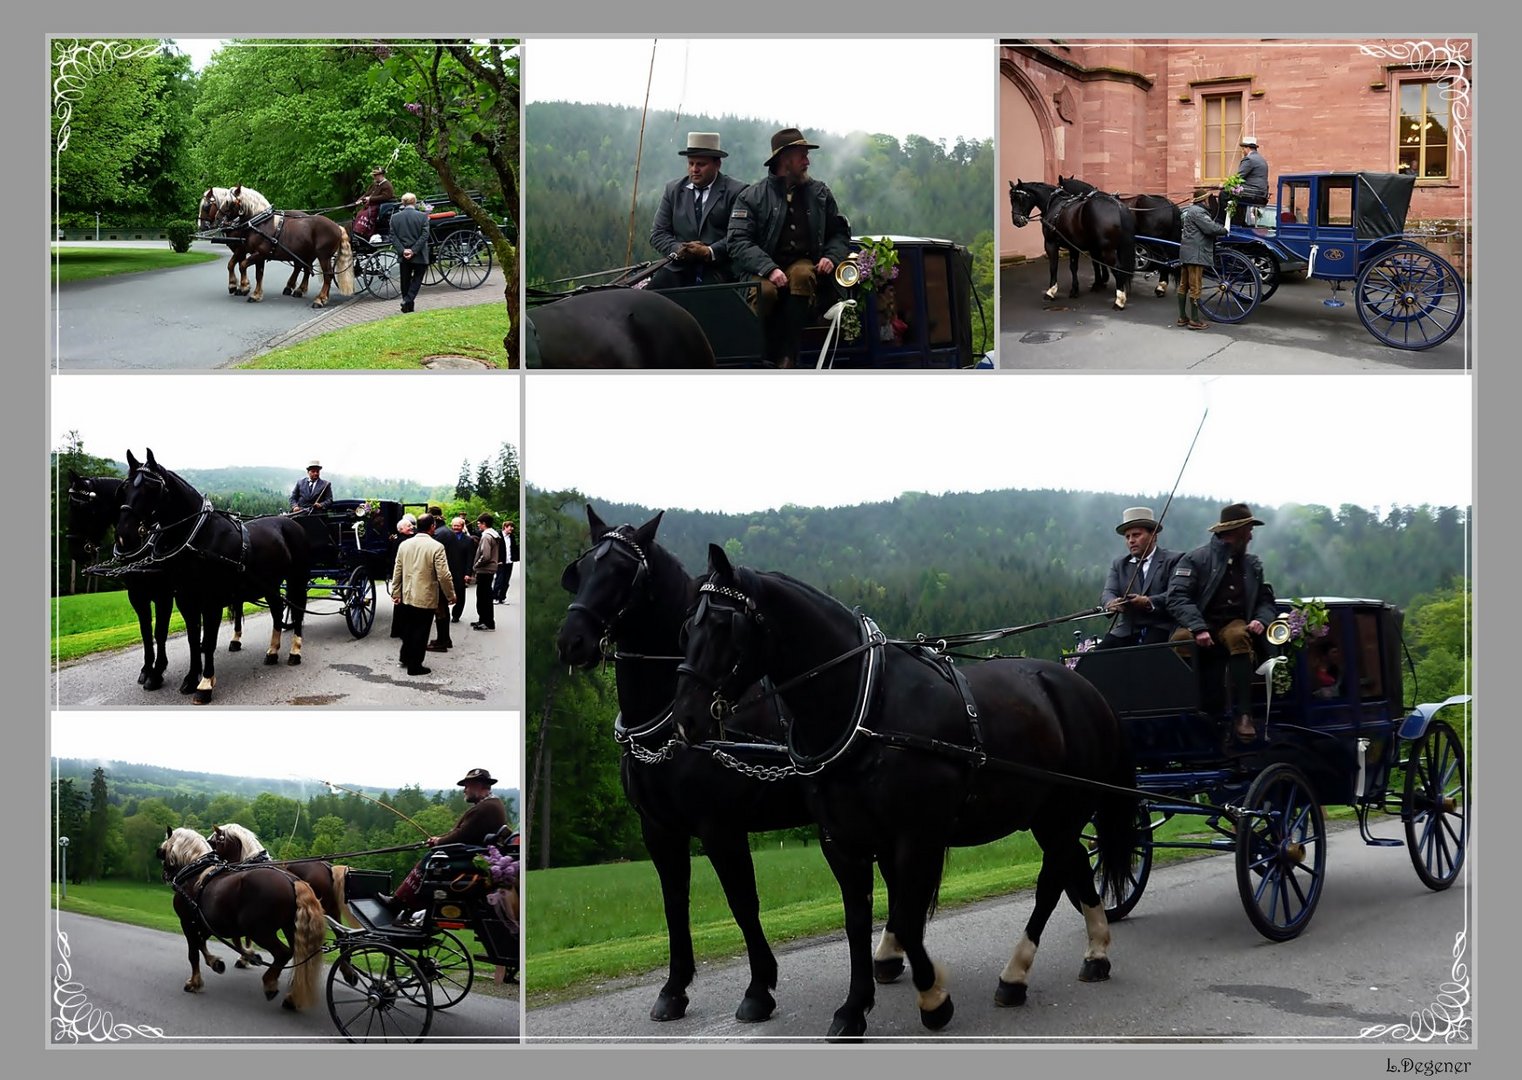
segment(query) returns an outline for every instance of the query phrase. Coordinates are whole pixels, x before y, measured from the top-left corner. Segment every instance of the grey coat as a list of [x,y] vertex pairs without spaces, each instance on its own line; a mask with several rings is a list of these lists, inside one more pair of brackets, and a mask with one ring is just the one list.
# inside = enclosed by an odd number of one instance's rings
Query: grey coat
[[1268,193],[1269,172],[1266,161],[1256,149],[1246,154],[1238,167],[1237,173],[1244,179],[1238,193],[1240,197],[1252,198],[1266,201]]
[[410,248],[414,254],[409,261],[415,264],[426,265],[429,261],[428,216],[414,206],[403,206],[392,215],[389,225],[393,246],[399,259],[405,259],[404,251]]
[[688,186],[688,177],[681,177],[666,185],[649,237],[651,245],[663,256],[670,256],[684,241],[700,241],[712,250],[713,258],[707,266],[727,274],[730,268],[727,236],[730,215],[735,199],[746,187],[745,183],[720,172],[712,183],[704,203],[701,227],[695,222],[694,193]]
[[[728,250],[736,271],[765,278],[778,266],[772,254],[779,247],[786,217],[786,185],[782,177],[770,176],[749,186],[736,198],[729,222]],[[838,264],[850,254],[850,229],[848,221],[841,215],[831,190],[821,181],[810,179],[797,189],[795,197],[805,199],[810,233],[809,256],[816,260],[826,256]]]
[[[1202,614],[1224,579],[1230,554],[1229,546],[1217,536],[1210,542],[1181,556],[1175,565],[1168,590],[1167,605],[1169,613],[1178,624],[1194,634],[1204,630],[1219,630],[1209,626]],[[1273,588],[1264,580],[1262,564],[1258,557],[1249,553],[1244,555],[1244,606],[1248,621],[1255,619],[1267,626],[1278,615]]]
[[1167,595],[1172,574],[1182,553],[1158,547],[1153,553],[1146,577],[1141,577],[1138,568],[1139,560],[1127,552],[1118,557],[1112,564],[1102,592],[1101,605],[1106,605],[1129,592],[1147,596],[1154,608],[1149,612],[1134,612],[1124,607],[1108,633],[1126,638],[1145,627],[1155,627],[1163,631],[1158,640],[1173,629],[1174,621],[1167,609]]
[[1204,208],[1197,204],[1191,204],[1181,211],[1181,235],[1180,258],[1185,265],[1210,266],[1214,264],[1214,237],[1228,233],[1228,227],[1216,222]]

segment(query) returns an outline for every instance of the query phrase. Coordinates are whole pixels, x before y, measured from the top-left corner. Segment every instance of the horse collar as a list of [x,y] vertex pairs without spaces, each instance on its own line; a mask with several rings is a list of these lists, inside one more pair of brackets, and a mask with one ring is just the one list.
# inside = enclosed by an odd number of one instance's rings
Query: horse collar
[[[821,754],[809,756],[801,753],[794,744],[795,725],[788,731],[788,755],[796,773],[803,776],[816,775],[844,756],[863,734],[870,737],[874,734],[865,724],[874,705],[880,680],[886,636],[871,618],[858,610],[856,614],[861,623],[862,643],[859,649],[867,653],[859,681],[857,699],[851,722],[845,733],[836,743]],[[806,678],[815,673],[811,672],[800,678]]]

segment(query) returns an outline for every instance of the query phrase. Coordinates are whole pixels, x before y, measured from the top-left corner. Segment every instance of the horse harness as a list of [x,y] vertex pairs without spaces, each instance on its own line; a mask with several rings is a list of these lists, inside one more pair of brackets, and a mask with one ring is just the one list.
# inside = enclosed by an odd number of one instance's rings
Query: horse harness
[[[121,551],[119,537],[109,561],[92,565],[88,572],[111,577],[133,572],[144,572],[186,553],[199,557],[228,564],[241,574],[246,570],[251,550],[251,537],[241,516],[231,512],[215,510],[209,497],[203,496],[201,506],[196,513],[166,524],[154,523],[139,548],[131,552]],[[213,515],[225,518],[238,530],[240,553],[236,559],[193,545],[203,527]],[[158,544],[163,532],[194,520],[186,539],[177,547],[168,553],[158,551]],[[144,474],[162,487],[164,480],[150,473]]]
[[196,916],[207,935],[238,951],[238,947],[215,932],[200,905],[199,899],[211,881],[226,874],[264,868],[277,870],[285,876],[291,884],[294,897],[296,877],[270,862],[267,852],[261,851],[254,859],[238,863],[228,863],[212,850],[180,869],[171,878],[166,869],[165,876],[174,891],[184,899]]
[[[290,214],[276,210],[272,207],[247,219],[242,226],[259,235],[271,244],[273,248],[285,254],[295,264],[309,274],[314,272],[311,265],[300,258],[280,241],[285,226]],[[264,231],[260,226],[274,219],[274,235]]]

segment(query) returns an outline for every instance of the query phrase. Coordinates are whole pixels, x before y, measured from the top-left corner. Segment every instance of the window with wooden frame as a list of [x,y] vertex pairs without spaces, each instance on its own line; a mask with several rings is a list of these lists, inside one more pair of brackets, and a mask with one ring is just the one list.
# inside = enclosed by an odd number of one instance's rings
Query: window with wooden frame
[[1227,93],[1203,94],[1200,99],[1202,124],[1200,176],[1202,184],[1220,184],[1236,173],[1241,157],[1239,142],[1242,130],[1243,96],[1239,90]]
[[1396,165],[1399,173],[1429,180],[1450,178],[1451,112],[1449,99],[1445,92],[1452,90],[1448,80],[1412,80],[1401,80],[1399,87],[1399,108],[1396,138]]

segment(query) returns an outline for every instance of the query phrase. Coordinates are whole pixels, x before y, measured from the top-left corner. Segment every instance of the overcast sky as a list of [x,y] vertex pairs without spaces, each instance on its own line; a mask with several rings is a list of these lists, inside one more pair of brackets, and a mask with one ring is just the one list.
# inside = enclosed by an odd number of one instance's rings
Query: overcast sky
[[51,756],[140,763],[182,770],[290,781],[292,798],[319,793],[322,782],[389,789],[415,783],[426,790],[449,789],[471,768],[487,768],[503,788],[520,786],[521,725],[519,713],[450,708],[446,718],[436,709],[367,712],[343,710],[219,711],[183,717],[160,711],[102,712],[57,711],[51,715]]
[[987,36],[975,40],[926,38],[869,40],[659,39],[651,79],[651,39],[581,40],[534,38],[525,45],[523,81],[526,101],[565,101],[643,106],[650,81],[649,109],[760,119],[813,132],[883,132],[899,138],[915,133],[953,146],[957,136],[991,138],[994,132],[996,47]]
[[425,485],[453,484],[465,459],[475,468],[484,457],[493,461],[503,440],[519,448],[520,380],[516,372],[469,375],[388,373],[384,374],[252,373],[215,372],[179,375],[120,374],[59,375],[52,380],[51,447],[57,450],[68,430],[78,430],[87,453],[122,460],[129,446],[141,460],[150,446],[160,464],[171,470],[236,466],[288,467],[294,484],[310,455],[322,461],[327,472],[414,480]]
[[892,499],[905,491],[948,492],[1043,488],[1168,495],[1207,405],[1210,413],[1179,484],[1179,494],[1271,506],[1292,502],[1330,506],[1469,505],[1472,501],[1472,380],[1463,374],[1342,376],[1003,375],[968,372],[931,377],[916,373],[823,376],[773,371],[746,374],[597,376],[536,374],[528,380],[524,465],[525,478],[540,489],[578,488],[584,495],[666,509],[748,512],[786,505],[833,506]]

